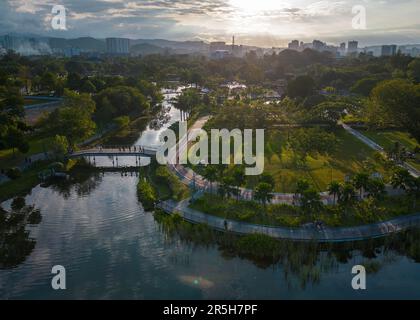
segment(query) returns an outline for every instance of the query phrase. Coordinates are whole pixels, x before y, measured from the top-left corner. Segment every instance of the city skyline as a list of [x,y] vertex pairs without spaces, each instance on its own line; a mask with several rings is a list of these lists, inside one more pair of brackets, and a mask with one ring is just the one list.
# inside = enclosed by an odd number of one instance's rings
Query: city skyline
[[[248,0],[188,1],[170,1],[154,0],[125,2],[120,0],[72,1],[65,0],[54,2],[41,0],[27,1],[16,0],[12,1],[8,0],[2,5],[0,27],[4,33],[31,33],[47,36],[69,38],[88,36],[97,38],[116,37],[179,40],[201,40],[209,42],[219,40],[228,42],[235,33],[238,43],[263,47],[286,47],[289,41],[296,38],[305,42],[320,38],[329,43],[339,43],[357,39],[361,47],[370,45],[391,44],[412,44],[420,42],[420,25],[416,23],[416,0],[394,1],[347,0],[341,1],[312,1],[308,0],[286,1],[262,0],[256,3]],[[52,6],[58,4],[64,5],[67,11],[67,30],[55,30],[51,28]],[[366,10],[366,30],[357,30],[352,27],[353,14],[351,9],[357,5],[362,5]]]

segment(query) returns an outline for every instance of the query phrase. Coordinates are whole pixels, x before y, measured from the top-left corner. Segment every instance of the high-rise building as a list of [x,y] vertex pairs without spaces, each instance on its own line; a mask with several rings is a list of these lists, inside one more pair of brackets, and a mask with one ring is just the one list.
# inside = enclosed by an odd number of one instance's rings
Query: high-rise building
[[288,48],[292,50],[298,50],[299,48],[299,42],[298,40],[294,40],[292,41],[288,44]]
[[107,38],[106,41],[107,48],[107,52],[108,54],[117,55],[127,55],[129,54],[130,46],[130,41],[129,39],[121,38]]
[[383,45],[381,49],[381,56],[392,56],[396,55],[397,51],[397,46],[395,45]]
[[3,42],[4,44],[4,48],[7,50],[12,50],[16,51],[18,46],[18,39],[15,37],[9,35],[5,35],[4,38]]
[[358,41],[349,41],[348,44],[348,53],[350,54],[359,52],[358,51]]
[[319,40],[314,40],[312,44],[313,45],[313,49],[319,51],[324,51],[326,46],[327,45],[323,42]]

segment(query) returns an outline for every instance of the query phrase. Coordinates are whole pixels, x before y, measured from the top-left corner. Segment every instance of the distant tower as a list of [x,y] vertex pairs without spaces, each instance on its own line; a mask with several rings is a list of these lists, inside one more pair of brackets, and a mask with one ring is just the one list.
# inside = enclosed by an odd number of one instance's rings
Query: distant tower
[[233,34],[232,41],[232,52],[234,50],[235,44],[235,37]]

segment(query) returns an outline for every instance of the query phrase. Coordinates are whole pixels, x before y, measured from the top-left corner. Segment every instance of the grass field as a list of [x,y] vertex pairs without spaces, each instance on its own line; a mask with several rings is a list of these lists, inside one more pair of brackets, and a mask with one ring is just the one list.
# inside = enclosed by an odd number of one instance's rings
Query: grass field
[[[384,174],[385,172],[383,166],[374,158],[375,152],[367,146],[355,138],[344,130],[340,128],[335,132],[338,142],[332,155],[319,155],[309,156],[305,166],[300,165],[296,160],[296,156],[292,149],[287,148],[287,139],[289,133],[285,130],[278,130],[269,132],[266,139],[265,158],[265,171],[273,175],[276,182],[276,191],[281,192],[294,192],[296,188],[296,182],[300,179],[306,179],[311,182],[320,191],[325,191],[329,183],[333,180],[344,181],[347,176],[351,176],[365,168],[368,163],[376,169],[374,170]],[[250,183],[252,188],[252,179]]]
[[[420,146],[415,139],[411,138],[407,132],[398,131],[394,130],[389,131],[363,131],[363,134],[371,139],[377,143],[385,149],[390,148],[394,146],[396,142],[398,142],[412,152],[416,147]],[[419,170],[420,170],[420,159],[418,155],[416,160],[409,160],[408,163],[409,163]]]
[[[387,177],[386,171],[383,167],[382,163],[375,157],[375,151],[370,148],[340,127],[335,132],[337,140],[337,144],[333,153],[329,155],[319,155],[308,156],[306,164],[302,166],[292,148],[288,148],[288,137],[295,129],[291,128],[287,129],[271,130],[266,132],[265,137],[265,165],[264,172],[269,173],[274,177],[276,183],[275,192],[295,193],[297,181],[301,179],[305,179],[312,183],[318,191],[325,191],[332,180],[344,181],[347,175],[350,177],[366,168],[370,167],[372,171],[378,172]],[[247,179],[246,187],[252,190],[258,182],[258,177],[253,177],[249,176]],[[190,166],[199,173],[203,173],[203,166]]]
[[44,151],[46,147],[48,150],[48,146],[52,140],[52,138],[46,137],[30,137],[29,142],[30,148],[28,153],[25,155],[21,153],[15,148],[15,153],[13,156],[13,149],[8,149],[0,150],[0,168],[6,168],[14,166],[17,166],[23,162],[24,158],[34,154],[45,152]]

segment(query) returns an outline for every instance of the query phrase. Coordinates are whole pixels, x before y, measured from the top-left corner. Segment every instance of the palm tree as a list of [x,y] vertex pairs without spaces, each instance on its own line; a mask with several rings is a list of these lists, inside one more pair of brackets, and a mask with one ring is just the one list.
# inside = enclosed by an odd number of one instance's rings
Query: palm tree
[[391,185],[396,189],[401,189],[405,191],[409,190],[411,187],[413,183],[413,178],[407,170],[402,168],[397,168],[394,172],[391,178]]
[[385,183],[380,179],[371,179],[366,189],[369,194],[369,197],[371,197],[377,200],[381,199],[386,193],[385,187]]
[[259,177],[259,182],[263,182],[272,185],[273,189],[275,188],[275,180],[273,176],[273,175],[270,174],[265,172],[266,173],[261,174],[260,179]]
[[302,197],[304,192],[310,188],[310,185],[308,181],[304,179],[301,179],[297,181],[297,183],[294,197],[294,201],[299,200],[299,202]]
[[218,190],[220,195],[223,197],[221,198],[229,198],[234,195],[236,195],[236,188],[232,187],[234,183],[234,181],[232,177],[228,176],[224,178],[223,178],[222,182],[220,185]]
[[347,211],[350,206],[351,205],[355,202],[356,198],[356,192],[353,185],[349,183],[345,183],[342,187],[340,192],[339,195],[338,201],[340,205],[341,205],[345,208],[345,212],[347,215]]
[[213,193],[213,181],[214,183],[217,179],[217,169],[215,166],[211,165],[207,165],[203,174],[203,176],[206,180],[210,182],[210,193]]
[[356,189],[359,190],[360,194],[360,199],[363,199],[363,196],[364,192],[368,186],[369,185],[369,181],[370,179],[369,174],[368,174],[364,172],[354,175],[356,176],[353,179],[353,184]]
[[239,166],[234,169],[232,176],[234,182],[234,186],[238,187],[237,188],[237,199],[239,202],[240,188],[245,182],[245,175],[244,168]]
[[313,188],[309,188],[303,192],[300,199],[301,207],[302,211],[306,214],[308,214],[318,212],[322,209],[323,205],[319,192],[315,189]]
[[264,182],[260,182],[256,187],[254,191],[254,199],[257,201],[262,202],[265,207],[267,203],[271,201],[273,197],[272,193],[273,189],[272,185],[269,184]]
[[335,206],[336,204],[336,200],[340,192],[341,188],[342,187],[340,183],[336,181],[334,181],[330,183],[328,189],[329,195],[332,195],[333,197],[333,202]]

